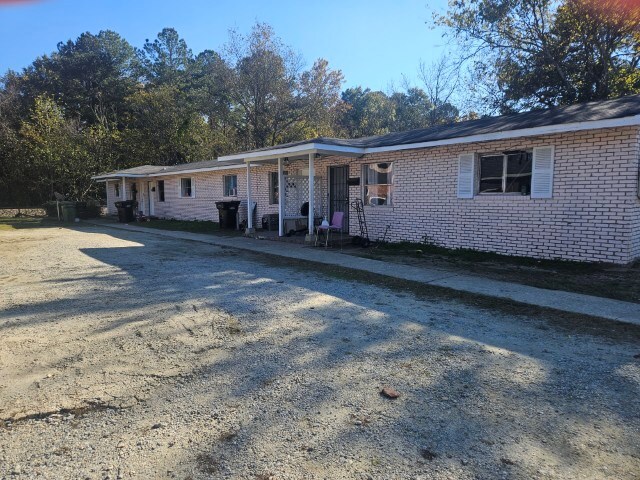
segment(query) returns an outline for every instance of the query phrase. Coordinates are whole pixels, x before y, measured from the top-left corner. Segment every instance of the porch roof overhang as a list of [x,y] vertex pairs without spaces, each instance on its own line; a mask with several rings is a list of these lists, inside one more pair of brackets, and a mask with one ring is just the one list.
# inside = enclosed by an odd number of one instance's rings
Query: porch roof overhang
[[363,148],[357,147],[325,144],[318,142],[310,142],[293,145],[285,144],[268,149],[245,152],[219,157],[218,159],[221,163],[242,161],[246,163],[255,162],[264,162],[275,161],[279,158],[284,158],[293,159],[298,158],[302,159],[307,158],[309,154],[316,154],[324,156],[344,156],[361,157],[365,153]]
[[[97,182],[105,182],[109,180],[121,180],[124,178],[132,179],[143,178],[148,178],[197,173],[215,171],[237,169],[243,168],[243,162],[237,162],[226,165],[219,165],[203,167],[198,167],[198,164],[182,164],[174,167],[156,166],[152,166],[136,167],[132,169],[110,172],[90,177]],[[137,170],[145,168],[143,171]]]

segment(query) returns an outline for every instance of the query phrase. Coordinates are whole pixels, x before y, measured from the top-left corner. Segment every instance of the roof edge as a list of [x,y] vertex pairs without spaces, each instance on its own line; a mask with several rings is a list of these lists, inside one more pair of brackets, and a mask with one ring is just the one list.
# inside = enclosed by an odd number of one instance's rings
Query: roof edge
[[364,148],[365,154],[423,148],[438,146],[453,145],[489,141],[494,141],[514,138],[536,136],[587,130],[640,125],[640,115],[602,120],[568,123],[529,128],[525,129],[509,130],[446,139],[415,143]]
[[272,149],[246,152],[219,157],[218,161],[223,162],[235,160],[242,160],[246,162],[257,161],[310,153],[338,154],[345,153],[358,156],[374,153],[415,149],[439,146],[501,140],[513,138],[535,136],[594,129],[640,125],[640,114],[631,116],[600,120],[566,123],[512,130],[505,130],[488,133],[455,137],[423,142],[391,145],[375,147],[350,147],[321,143],[318,138],[311,142],[279,149],[277,145]]
[[118,172],[114,172],[92,176],[91,179],[95,181],[103,181],[113,179],[121,180],[123,178],[141,178],[156,177],[195,173],[213,171],[236,169],[240,169],[245,168],[244,164],[240,163],[229,165],[223,165],[211,167],[190,169],[186,170],[169,171],[145,174],[135,174]]
[[281,157],[285,157],[293,155],[301,155],[307,153],[316,153],[319,151],[340,153],[354,155],[364,155],[364,148],[358,147],[351,147],[327,144],[315,141],[293,146],[281,148],[276,147],[272,149],[268,150],[251,151],[219,157],[217,161],[224,162],[236,160],[251,161],[257,161]]

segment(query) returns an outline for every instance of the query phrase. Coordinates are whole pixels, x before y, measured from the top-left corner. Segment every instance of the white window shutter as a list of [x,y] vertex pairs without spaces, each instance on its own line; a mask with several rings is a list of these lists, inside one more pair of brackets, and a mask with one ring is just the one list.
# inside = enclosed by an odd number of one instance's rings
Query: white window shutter
[[547,146],[545,147],[534,147],[533,152],[532,180],[531,187],[531,198],[552,198],[554,166],[554,146]]
[[475,171],[474,166],[475,154],[471,153],[461,154],[459,156],[458,182],[457,195],[458,198],[473,198],[475,188]]

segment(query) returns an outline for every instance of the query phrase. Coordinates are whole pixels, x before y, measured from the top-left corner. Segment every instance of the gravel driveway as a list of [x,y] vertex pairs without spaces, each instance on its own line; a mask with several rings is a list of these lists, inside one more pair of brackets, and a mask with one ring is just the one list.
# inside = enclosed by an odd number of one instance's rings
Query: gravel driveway
[[[244,252],[143,234],[87,226],[74,229],[48,228],[0,231],[0,478],[102,479],[106,478],[371,479],[571,478],[640,479],[640,361],[637,329],[623,330],[612,323],[610,334],[583,334],[550,319],[508,315],[448,299],[363,283],[293,267]],[[385,398],[379,391],[387,385],[401,394],[397,399]]]

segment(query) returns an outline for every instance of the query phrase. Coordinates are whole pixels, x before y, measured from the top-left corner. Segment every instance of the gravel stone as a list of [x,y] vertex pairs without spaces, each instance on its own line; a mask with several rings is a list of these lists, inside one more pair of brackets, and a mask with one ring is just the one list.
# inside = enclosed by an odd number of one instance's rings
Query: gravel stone
[[[636,331],[616,324],[601,330],[562,325],[544,318],[501,313],[429,294],[371,284],[291,266],[287,261],[209,245],[99,227],[0,230],[0,478],[111,479],[183,478],[202,479],[466,479],[489,478],[635,479],[640,469],[640,366]],[[392,401],[380,395],[381,385],[390,385],[403,395]]]

